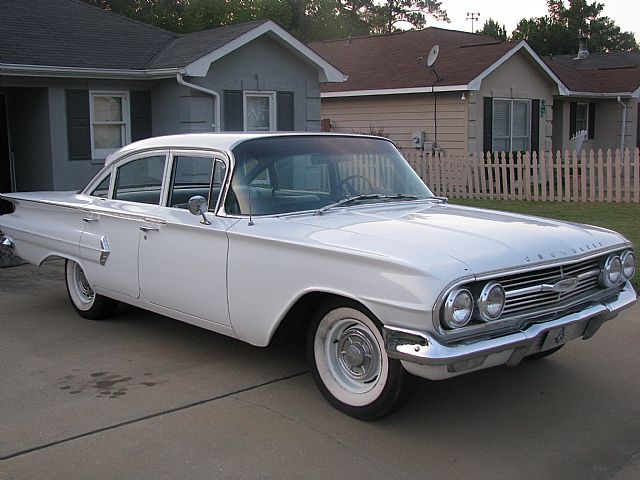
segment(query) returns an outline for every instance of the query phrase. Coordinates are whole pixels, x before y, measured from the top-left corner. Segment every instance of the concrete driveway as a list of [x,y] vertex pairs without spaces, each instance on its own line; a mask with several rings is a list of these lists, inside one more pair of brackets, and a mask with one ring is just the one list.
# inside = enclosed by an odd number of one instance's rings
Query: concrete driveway
[[526,362],[516,368],[498,368],[442,382],[419,381],[408,406],[393,416],[374,423],[363,423],[339,413],[324,401],[308,373],[301,345],[285,345],[261,349],[147,312],[124,306],[111,321],[93,322],[77,317],[67,300],[60,260],[39,268],[24,266],[0,270],[0,479],[174,479],[250,478],[455,479],[640,479],[640,306],[636,306],[608,324],[592,340],[575,342],[548,359]]

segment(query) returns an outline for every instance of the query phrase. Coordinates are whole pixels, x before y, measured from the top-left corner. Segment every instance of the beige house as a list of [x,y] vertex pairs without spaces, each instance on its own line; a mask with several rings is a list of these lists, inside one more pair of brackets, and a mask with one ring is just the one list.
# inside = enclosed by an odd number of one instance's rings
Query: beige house
[[613,52],[589,54],[585,40],[582,40],[577,55],[548,56],[544,60],[566,86],[567,96],[555,98],[554,105],[553,141],[554,149],[567,149],[570,143],[569,139],[584,130],[583,149],[631,149],[640,148],[640,53],[626,52]]
[[[562,82],[525,42],[503,42],[481,35],[435,28],[423,30],[369,37],[312,43],[311,47],[347,74],[349,78],[343,84],[323,87],[321,95],[322,116],[330,121],[332,131],[347,132],[378,132],[393,138],[402,149],[415,149],[424,137],[424,149],[443,151],[449,154],[499,150],[539,150],[552,148],[552,106],[554,97],[562,93]],[[440,49],[434,63],[429,67],[428,54],[436,44]]]
[[[322,87],[321,100],[322,117],[333,131],[375,133],[390,136],[403,150],[418,149],[456,154],[487,151],[545,151],[569,148],[571,137],[582,129],[587,130],[585,148],[615,148],[620,146],[621,112],[625,108],[625,147],[635,147],[638,141],[637,124],[637,99],[639,90],[631,91],[627,84],[618,92],[604,91],[607,87],[596,81],[594,85],[581,83],[585,76],[585,71],[577,71],[571,62],[559,63],[558,59],[542,59],[524,42],[503,42],[481,35],[435,28],[420,31],[311,43],[312,48],[349,76],[348,81],[338,84],[327,84]],[[432,65],[427,65],[428,54],[436,44],[440,51]],[[623,107],[617,100],[618,95],[622,96]]]

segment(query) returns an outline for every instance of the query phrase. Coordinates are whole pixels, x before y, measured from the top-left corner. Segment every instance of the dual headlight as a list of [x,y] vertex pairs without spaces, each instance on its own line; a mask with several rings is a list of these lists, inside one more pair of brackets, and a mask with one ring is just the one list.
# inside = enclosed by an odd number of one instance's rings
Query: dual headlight
[[475,300],[470,290],[462,288],[453,290],[447,297],[444,306],[444,323],[448,328],[455,329],[466,326],[474,316],[480,321],[485,322],[495,320],[500,317],[505,306],[506,296],[503,288],[499,283],[491,282],[485,285]]
[[613,287],[624,281],[630,280],[634,276],[636,268],[636,261],[634,253],[630,250],[626,250],[621,255],[613,254],[608,257],[607,258],[601,270],[600,281],[601,285],[608,288]]

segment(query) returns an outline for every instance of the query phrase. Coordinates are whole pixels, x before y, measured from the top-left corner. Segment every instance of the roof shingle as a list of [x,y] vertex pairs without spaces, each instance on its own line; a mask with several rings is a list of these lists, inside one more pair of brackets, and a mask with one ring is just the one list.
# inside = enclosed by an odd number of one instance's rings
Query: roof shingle
[[[384,35],[318,42],[309,45],[314,50],[348,75],[348,81],[337,84],[326,84],[322,86],[322,92],[335,92],[466,85],[515,47],[520,42],[500,42],[490,37],[480,35],[431,27],[420,31],[411,31]],[[441,50],[434,66],[441,80],[418,62],[418,57],[426,57],[431,48],[437,44]]]

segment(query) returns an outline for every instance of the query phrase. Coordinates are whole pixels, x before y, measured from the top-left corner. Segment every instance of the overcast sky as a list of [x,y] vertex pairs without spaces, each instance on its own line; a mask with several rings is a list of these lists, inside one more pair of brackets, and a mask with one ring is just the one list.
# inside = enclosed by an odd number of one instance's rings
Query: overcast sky
[[[544,16],[547,12],[546,0],[442,0],[442,6],[448,13],[451,23],[436,22],[430,19],[427,25],[457,30],[471,31],[471,20],[466,20],[467,12],[480,13],[480,20],[474,23],[474,29],[482,28],[485,20],[491,18],[506,26],[507,34],[511,34],[520,19],[533,17]],[[623,31],[632,31],[635,35],[636,41],[640,41],[640,2],[636,0],[595,0],[605,5],[602,15],[610,17]]]

